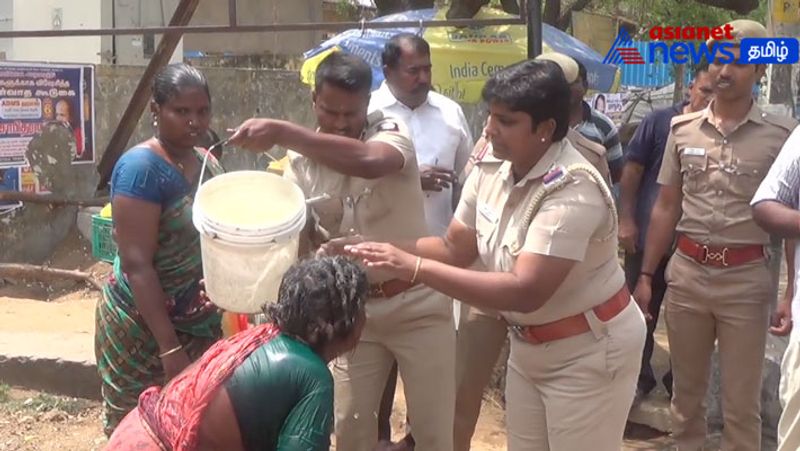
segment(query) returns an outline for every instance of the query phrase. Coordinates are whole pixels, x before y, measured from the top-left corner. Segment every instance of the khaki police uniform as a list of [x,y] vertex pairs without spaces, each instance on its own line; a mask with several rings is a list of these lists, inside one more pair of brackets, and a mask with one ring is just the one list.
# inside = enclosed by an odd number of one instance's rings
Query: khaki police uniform
[[769,235],[754,223],[749,203],[795,124],[795,120],[763,113],[754,103],[743,123],[726,136],[716,125],[712,103],[706,110],[673,118],[658,180],[661,185],[682,186],[682,215],[677,225],[678,247],[666,270],[666,318],[674,380],[674,395],[672,405],[674,436],[681,450],[701,450],[707,434],[704,401],[708,384],[711,354],[718,339],[719,345],[724,425],[722,450],[759,450],[761,434],[760,399],[762,369],[770,303],[771,279],[763,249],[770,241]]
[[[332,362],[335,386],[336,441],[338,450],[371,451],[377,442],[377,413],[388,375],[396,359],[403,380],[409,416],[414,419],[414,436],[420,450],[451,450],[455,391],[455,332],[453,327],[451,299],[420,284],[397,293],[397,280],[377,270],[367,273],[374,288],[366,305],[367,322],[356,350]],[[386,241],[401,241],[427,236],[422,193],[414,148],[404,124],[377,112],[369,115],[364,141],[385,141],[402,153],[405,160],[402,171],[374,180],[343,175],[293,152],[289,152],[290,164],[285,175],[301,187],[308,198],[314,199],[312,233],[327,238],[358,234],[369,240]]]
[[[624,428],[634,394],[646,329],[642,315],[627,293],[623,272],[617,259],[616,218],[612,197],[599,174],[595,180],[573,166],[591,168],[568,140],[555,143],[525,177],[515,183],[509,162],[478,163],[466,182],[455,218],[476,231],[480,259],[489,271],[512,271],[520,251],[574,260],[576,265],[553,295],[540,309],[528,314],[503,312],[503,316],[513,328],[506,386],[508,441],[508,450],[577,450],[618,451],[621,447]],[[585,327],[584,331],[556,338],[566,322],[578,321]],[[600,313],[613,300],[617,310],[608,315]]]
[[[462,303],[458,329],[456,351],[456,401],[454,435],[454,451],[469,451],[473,434],[478,420],[482,403],[483,393],[490,380],[506,339],[508,325],[499,312],[489,309],[481,309]],[[607,160],[605,147],[586,138],[576,131],[568,130],[566,138],[587,161],[592,164],[610,185],[610,172]],[[484,135],[477,142],[461,176],[462,180],[466,179],[475,165],[499,165],[504,162],[492,156],[492,147]]]

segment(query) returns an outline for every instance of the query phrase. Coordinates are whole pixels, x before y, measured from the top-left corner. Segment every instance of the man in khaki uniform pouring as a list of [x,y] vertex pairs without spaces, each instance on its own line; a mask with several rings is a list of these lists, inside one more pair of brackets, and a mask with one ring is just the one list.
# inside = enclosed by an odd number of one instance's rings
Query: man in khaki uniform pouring
[[[461,303],[461,316],[457,335],[456,356],[456,404],[454,430],[454,450],[459,451],[468,451],[480,413],[483,393],[490,380],[495,366],[506,338],[508,325],[499,312],[491,309],[479,308]],[[566,139],[595,167],[610,186],[610,174],[605,147],[586,138],[572,128],[567,130]],[[476,164],[489,165],[494,164],[501,165],[503,161],[492,156],[492,146],[484,133],[476,144],[460,179],[465,180]],[[538,56],[536,60],[549,60],[558,64],[571,87],[580,82],[578,75],[578,66],[574,59],[564,54],[552,52]]]
[[[795,124],[793,119],[763,113],[752,99],[752,88],[765,73],[765,66],[738,64],[739,50],[737,45],[732,51],[737,59],[729,64],[716,59],[708,69],[714,81],[715,98],[705,110],[673,118],[658,179],[660,190],[651,216],[641,272],[634,296],[645,313],[651,297],[651,278],[661,259],[671,246],[673,233],[678,230],[677,250],[667,266],[666,319],[674,378],[672,407],[674,435],[680,450],[698,450],[703,448],[707,433],[704,402],[708,384],[711,354],[718,339],[719,345],[724,425],[722,450],[759,450],[761,437],[760,394],[771,286],[764,248],[769,242],[769,235],[757,226],[752,217],[749,202]],[[763,25],[747,20],[730,21],[735,45],[745,38],[766,37]]]
[[[262,150],[277,144],[293,149],[285,176],[297,183],[312,202],[312,242],[316,244],[332,238],[355,235],[376,239],[414,239],[427,235],[422,192],[414,148],[404,125],[396,119],[386,118],[379,112],[366,116],[370,97],[371,73],[369,66],[358,57],[337,52],[327,57],[317,68],[313,98],[319,133],[278,120],[256,119],[245,122],[232,138],[232,144]],[[451,300],[427,287],[370,270],[371,298],[367,304],[367,322],[359,344],[353,353],[334,362],[337,449],[349,451],[371,451],[377,442],[377,411],[390,369],[396,359],[404,385],[409,414],[414,420],[414,435],[419,450],[451,451],[454,399],[455,332],[453,326]]]
[[[613,196],[601,175],[564,139],[569,123],[569,87],[560,66],[549,61],[526,61],[494,74],[482,90],[490,112],[486,133],[493,146],[493,155],[503,163],[478,163],[467,179],[457,211],[444,237],[430,237],[398,244],[402,249],[386,243],[362,243],[344,249],[364,259],[370,267],[391,271],[398,278],[418,281],[475,307],[500,310],[513,329],[506,387],[508,442],[509,451],[571,450],[617,451],[621,448],[624,428],[633,397],[645,331],[644,319],[630,298],[617,257],[616,220]],[[479,257],[487,271],[463,270]]]

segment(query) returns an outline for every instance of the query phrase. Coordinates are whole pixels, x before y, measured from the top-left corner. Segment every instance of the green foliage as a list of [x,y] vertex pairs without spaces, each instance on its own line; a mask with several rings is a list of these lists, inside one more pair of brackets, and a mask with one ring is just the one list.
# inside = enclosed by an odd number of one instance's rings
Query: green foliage
[[706,5],[699,3],[694,0],[592,0],[592,5],[588,9],[637,22],[643,30],[655,25],[672,26],[695,25],[699,26],[706,25],[720,25],[735,19],[751,19],[766,25],[768,6],[766,1],[762,1],[757,9],[745,16],[727,10]]
[[0,384],[0,403],[4,403],[8,401],[10,397],[10,388],[8,385],[4,384]]
[[348,0],[340,0],[335,4],[336,11],[339,16],[344,18],[353,19],[358,17],[358,7]]

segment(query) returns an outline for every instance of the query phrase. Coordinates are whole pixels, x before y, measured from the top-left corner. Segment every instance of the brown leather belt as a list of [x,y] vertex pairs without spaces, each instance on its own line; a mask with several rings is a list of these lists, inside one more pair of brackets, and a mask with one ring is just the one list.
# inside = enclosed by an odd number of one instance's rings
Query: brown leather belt
[[369,294],[369,298],[391,298],[400,294],[418,284],[412,284],[408,281],[400,279],[391,279],[380,283],[370,285]]
[[[591,330],[589,323],[584,313],[581,313],[546,324],[527,326],[512,326],[512,329],[520,339],[532,344],[541,344],[582,334]],[[592,309],[599,320],[603,322],[609,321],[615,317],[627,307],[631,299],[627,286],[623,286],[618,292],[606,301]]]
[[686,235],[680,234],[677,240],[677,248],[684,254],[701,264],[710,266],[723,267],[736,266],[765,258],[763,245],[750,245],[732,248],[700,244],[689,238]]

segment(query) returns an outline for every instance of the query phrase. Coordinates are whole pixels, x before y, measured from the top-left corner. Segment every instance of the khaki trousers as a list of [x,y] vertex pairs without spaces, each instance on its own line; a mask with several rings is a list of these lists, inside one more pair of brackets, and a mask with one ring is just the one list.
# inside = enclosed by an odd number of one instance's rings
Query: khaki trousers
[[762,371],[768,321],[769,296],[772,292],[771,279],[766,262],[761,261],[734,267],[722,268],[701,265],[678,251],[671,259],[667,269],[666,318],[674,380],[673,384],[674,396],[672,401],[673,435],[680,451],[691,451],[703,449],[707,433],[705,397],[708,388],[711,357],[717,339],[719,351],[724,428],[721,447],[723,451],[760,450],[761,434],[760,399]]
[[338,359],[332,363],[335,385],[336,445],[339,451],[372,451],[378,440],[377,418],[381,399],[392,365],[397,361],[400,376],[403,381],[409,417],[411,421],[417,451],[451,451],[453,447],[453,425],[455,394],[455,331],[452,316],[452,299],[423,286],[418,286],[390,299],[370,299],[367,304],[367,322],[361,340],[353,352]]
[[778,440],[779,444],[778,451],[795,451],[800,449],[800,341],[792,338],[783,358],[781,371],[780,392],[780,397],[783,410],[778,427]]
[[469,451],[472,437],[480,414],[483,393],[490,380],[507,335],[507,323],[496,313],[481,310],[462,303],[460,320],[457,333],[456,346],[456,401],[454,435],[454,451]]
[[592,330],[577,336],[536,345],[522,341],[512,333],[506,388],[508,443],[508,451],[619,451],[622,447],[624,429],[634,397],[646,332],[645,321],[636,304],[631,302],[621,313],[606,323],[601,322],[592,311],[586,314]]

